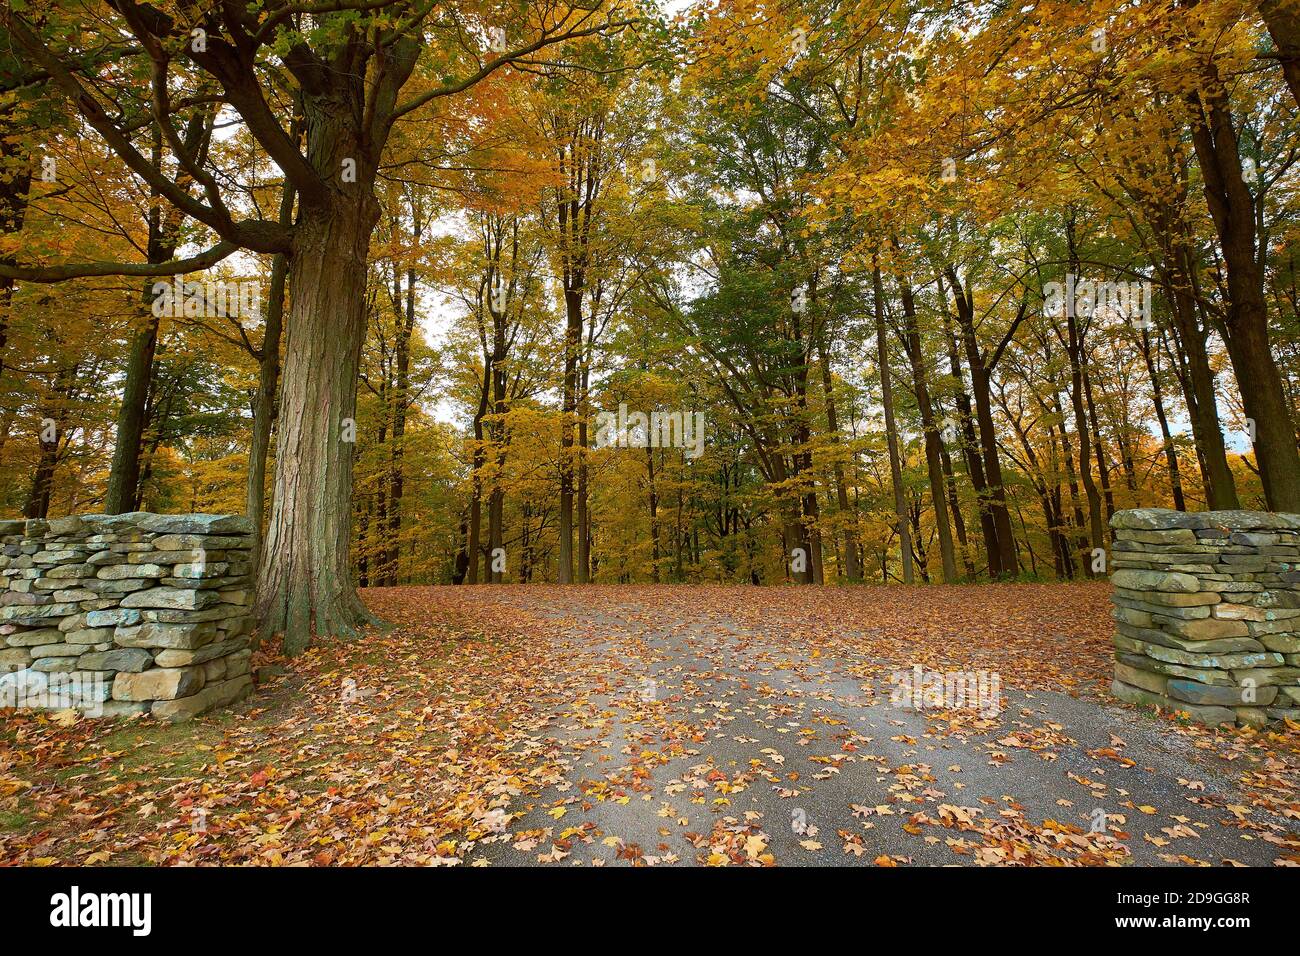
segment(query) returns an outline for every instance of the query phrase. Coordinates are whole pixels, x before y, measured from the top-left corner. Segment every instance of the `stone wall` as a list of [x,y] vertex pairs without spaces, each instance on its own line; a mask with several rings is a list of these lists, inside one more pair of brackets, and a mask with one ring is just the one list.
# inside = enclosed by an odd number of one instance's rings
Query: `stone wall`
[[251,689],[251,523],[243,516],[130,514],[90,515],[0,523],[0,707],[76,707],[90,716],[114,716],[148,711],[161,719],[182,720],[244,697]]
[[1189,513],[1154,509],[1118,511],[1111,522],[1116,535],[1112,555],[1116,661],[1112,693],[1124,701],[1184,712],[1203,723],[1261,725],[1285,718],[1300,720],[1300,515],[1241,511]]

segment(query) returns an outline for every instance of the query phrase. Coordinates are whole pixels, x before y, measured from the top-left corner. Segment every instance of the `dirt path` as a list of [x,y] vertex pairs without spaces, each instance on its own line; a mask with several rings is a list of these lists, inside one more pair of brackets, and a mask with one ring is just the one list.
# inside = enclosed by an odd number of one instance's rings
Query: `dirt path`
[[[563,779],[532,800],[510,802],[508,831],[479,845],[470,856],[498,863],[730,862],[773,861],[781,865],[998,863],[1014,861],[1159,864],[1194,861],[1271,864],[1281,849],[1252,827],[1279,840],[1296,821],[1270,813],[1241,826],[1253,801],[1235,785],[1235,766],[1204,753],[1200,733],[1105,701],[1095,690],[1109,678],[1107,595],[1103,587],[1009,587],[902,592],[655,588],[522,589],[503,594],[481,587],[462,598],[552,623],[547,649],[557,671],[598,675],[536,738],[565,768]],[[894,691],[899,675],[911,679],[918,665],[924,674],[983,670],[985,686],[1000,684],[1000,699],[918,701]]]

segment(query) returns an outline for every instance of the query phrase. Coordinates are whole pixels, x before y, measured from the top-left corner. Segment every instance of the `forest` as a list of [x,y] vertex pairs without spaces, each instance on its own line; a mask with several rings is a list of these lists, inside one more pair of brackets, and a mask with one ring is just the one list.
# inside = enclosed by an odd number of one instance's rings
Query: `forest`
[[44,0],[6,0],[0,29],[0,518],[139,511],[247,513],[259,526],[258,618],[296,653],[316,634],[351,634],[374,619],[355,589],[418,584],[746,583],[760,585],[1074,580],[1105,576],[1110,515],[1124,508],[1300,511],[1300,4],[1286,0],[1028,0],[1024,3],[896,0],[707,0],[663,6],[630,0]]

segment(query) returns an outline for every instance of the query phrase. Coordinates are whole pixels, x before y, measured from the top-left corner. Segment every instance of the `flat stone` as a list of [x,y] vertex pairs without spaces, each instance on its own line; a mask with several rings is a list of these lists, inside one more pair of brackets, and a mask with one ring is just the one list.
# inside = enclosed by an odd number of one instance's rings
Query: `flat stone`
[[31,647],[31,652],[34,658],[76,657],[84,651],[83,647],[62,643]]
[[244,550],[251,548],[251,537],[217,536],[194,534],[173,534],[156,537],[151,543],[154,548],[160,551],[217,551],[229,549]]
[[1278,703],[1288,706],[1300,706],[1300,686],[1280,686],[1278,689]]
[[33,658],[30,652],[25,647],[0,649],[0,673],[6,673],[26,669],[31,665]]
[[1111,527],[1118,530],[1150,531],[1184,529],[1192,529],[1209,526],[1197,519],[1194,513],[1182,512],[1165,509],[1128,509],[1115,512],[1110,520]]
[[1155,544],[1170,544],[1181,543],[1196,544],[1198,540],[1196,533],[1191,528],[1175,528],[1157,531],[1148,531],[1125,528],[1116,526],[1118,540]]
[[126,594],[156,585],[157,579],[128,578],[119,580],[110,580],[96,579],[86,582],[83,586],[87,589],[102,595],[117,595]]
[[241,675],[212,685],[193,695],[171,700],[160,700],[153,704],[151,711],[154,717],[171,722],[185,721],[215,707],[226,706],[246,696],[252,690],[252,681],[250,675]]
[[56,628],[44,628],[35,630],[14,632],[6,637],[4,643],[10,647],[31,647],[54,643],[63,640],[63,632]]
[[120,627],[115,631],[114,642],[123,647],[147,647],[193,650],[214,640],[217,633],[216,626],[210,622],[172,624],[147,622],[135,627]]
[[71,644],[91,645],[106,642],[113,642],[114,628],[105,627],[103,628],[94,628],[82,629],[64,634],[64,640]]
[[[1259,687],[1231,687],[1219,685],[1207,685],[1192,681],[1180,679],[1170,679],[1167,688],[1169,696],[1188,703],[1232,707],[1255,705],[1266,706],[1272,703],[1277,694],[1276,688],[1271,686]],[[1253,695],[1255,700],[1248,699]]]
[[78,516],[64,516],[48,520],[48,532],[53,536],[73,535],[82,533],[86,528],[84,521]]
[[140,611],[132,609],[119,607],[114,609],[94,611],[86,613],[86,624],[91,627],[122,626],[129,626],[137,624],[142,620]]
[[250,534],[254,531],[251,519],[240,515],[185,514],[177,515],[167,515],[145,514],[135,523],[141,530],[163,534],[202,534],[206,535],[227,534]]
[[1214,654],[1198,654],[1153,644],[1149,644],[1143,651],[1147,656],[1170,663],[1200,668],[1228,670],[1262,667],[1275,664],[1280,665],[1284,663],[1280,654],[1269,652],[1249,652]]
[[1111,612],[1112,616],[1116,621],[1140,628],[1149,628],[1153,624],[1151,612],[1122,606],[1114,606]]
[[117,648],[110,650],[87,653],[78,658],[78,668],[85,670],[116,671],[123,672],[141,672],[150,667],[154,661],[148,651],[137,648]]
[[1146,604],[1163,605],[1174,607],[1189,607],[1220,604],[1222,597],[1215,592],[1181,593],[1153,591],[1135,591],[1117,587],[1116,596],[1127,600]]
[[1111,579],[1116,587],[1142,592],[1153,591],[1195,594],[1203,590],[1200,582],[1194,576],[1173,572],[1147,571],[1122,569],[1114,572]]
[[1247,680],[1253,680],[1257,686],[1278,685],[1290,685],[1300,683],[1300,667],[1285,667],[1280,667],[1245,669],[1231,671],[1234,681],[1240,684]]
[[1293,619],[1258,622],[1251,623],[1250,630],[1253,635],[1260,636],[1278,636],[1295,635],[1300,634],[1300,623]]
[[56,599],[46,594],[23,592],[15,590],[8,590],[0,594],[0,607],[18,606],[31,607],[53,603]]
[[1232,708],[1236,716],[1237,725],[1255,727],[1264,727],[1269,723],[1270,719],[1263,707],[1245,706],[1237,706]]
[[213,578],[223,576],[230,566],[227,562],[213,562],[209,563],[180,563],[175,565],[172,570],[172,575],[177,578],[184,579],[192,579]]
[[[1117,660],[1114,666],[1114,674],[1115,678],[1131,686],[1157,694],[1164,695],[1169,678],[1165,675],[1144,670]],[[259,674],[274,664],[258,668]],[[283,667],[279,670],[283,674]],[[259,677],[259,684],[263,680]]]
[[1166,696],[1128,685],[1118,680],[1112,680],[1111,687],[1112,695],[1122,701],[1143,706],[1154,706],[1162,708],[1168,708],[1172,702]]
[[71,579],[95,576],[95,568],[89,564],[80,563],[63,565],[47,569],[45,577],[56,580]]
[[99,567],[96,576],[102,580],[117,580],[135,578],[160,578],[168,574],[168,569],[153,563],[142,563],[140,564],[114,564]]
[[1210,618],[1195,620],[1182,620],[1174,618],[1166,618],[1160,621],[1160,626],[1172,634],[1194,641],[1206,641],[1227,638],[1247,637],[1251,633],[1246,622],[1219,618]]
[[126,718],[149,712],[152,703],[148,701],[137,702],[131,701],[119,701],[111,699],[103,702],[99,718],[115,719]]
[[75,603],[54,603],[38,607],[10,607],[0,608],[0,620],[23,624],[33,624],[38,626],[50,618],[63,617],[77,613],[79,609]]
[[201,610],[219,602],[219,597],[211,592],[170,588],[153,588],[148,590],[135,592],[123,598],[120,606],[124,608],[138,608],[188,610]]
[[70,672],[77,670],[77,659],[73,657],[48,657],[46,658],[35,658],[31,666],[32,670],[45,673]]
[[1260,622],[1268,620],[1267,616],[1271,611],[1246,605],[1220,604],[1213,609],[1213,617],[1228,620],[1239,620],[1255,622]]
[[158,667],[176,667],[202,664],[242,649],[238,640],[211,643],[194,649],[164,649],[157,654],[155,661]]
[[1269,608],[1295,609],[1300,608],[1300,591],[1269,590],[1257,594],[1253,603],[1258,607]]
[[216,606],[198,611],[161,609],[147,610],[143,612],[143,619],[149,622],[176,623],[213,622],[241,616],[247,614],[246,610],[235,606],[218,603]]
[[178,668],[155,668],[137,673],[118,673],[114,680],[112,699],[137,701],[152,700],[171,700],[198,692],[203,686],[202,669],[195,667]]

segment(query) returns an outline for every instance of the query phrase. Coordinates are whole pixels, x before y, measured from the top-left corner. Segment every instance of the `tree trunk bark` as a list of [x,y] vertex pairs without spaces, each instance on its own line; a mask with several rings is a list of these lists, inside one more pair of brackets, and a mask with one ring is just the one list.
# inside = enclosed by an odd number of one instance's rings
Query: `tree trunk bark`
[[[823,336],[819,341],[819,356],[829,437],[832,443],[838,445],[840,440],[830,364]],[[861,581],[862,574],[857,552],[857,537],[853,524],[846,524],[843,530],[843,560],[842,571],[849,582]],[[843,463],[836,457],[833,472],[839,514],[842,521],[851,522],[857,517],[851,509],[845,480]]]
[[1300,5],[1293,0],[1261,0],[1259,7],[1262,18],[1276,47],[1285,80],[1298,107],[1300,107]]
[[914,564],[910,532],[908,527],[906,502],[902,483],[900,454],[892,398],[892,386],[884,314],[884,295],[879,267],[873,269],[873,283],[877,355],[882,393],[882,399],[893,493],[896,528],[899,535],[903,582],[911,585],[914,581]]
[[1237,138],[1226,93],[1217,76],[1209,76],[1210,90],[1199,97],[1191,95],[1193,145],[1202,171],[1204,195],[1219,238],[1227,274],[1228,301],[1224,326],[1226,343],[1247,418],[1253,422],[1255,452],[1268,508],[1275,511],[1300,512],[1300,457],[1294,424],[1284,395],[1281,376],[1271,351],[1262,262],[1257,258],[1258,241],[1255,200],[1244,180]]
[[1140,334],[1140,346],[1152,388],[1154,409],[1160,429],[1163,449],[1169,473],[1171,491],[1176,511],[1186,511],[1186,504],[1183,491],[1177,454],[1168,423],[1159,376],[1148,331],[1144,328]]
[[281,394],[274,489],[258,589],[257,614],[264,635],[283,634],[283,651],[291,657],[305,650],[313,634],[355,638],[363,624],[379,623],[362,604],[354,588],[349,556],[357,381],[366,325],[364,303],[369,239],[380,212],[370,184],[358,171],[358,182],[346,184],[327,204],[301,210],[288,275],[293,294],[286,329],[286,357]]
[[905,323],[904,344],[911,366],[917,403],[922,423],[929,480],[941,555],[943,579],[945,583],[955,583],[958,577],[941,460],[939,431],[932,408],[923,361],[923,354],[911,285],[900,275],[899,280]]

